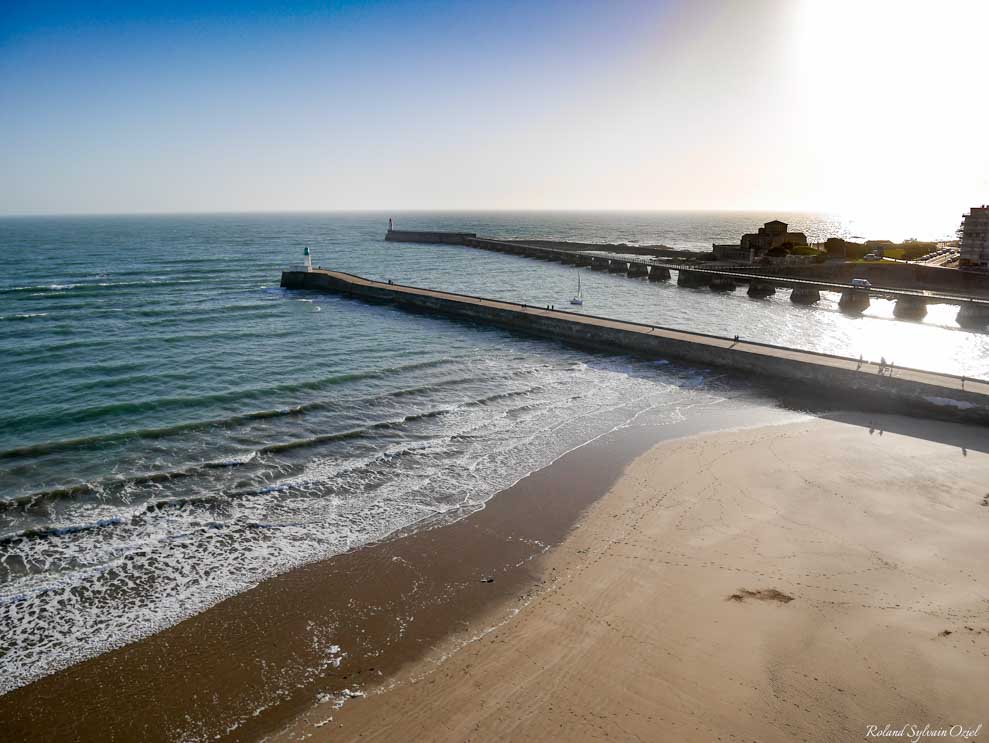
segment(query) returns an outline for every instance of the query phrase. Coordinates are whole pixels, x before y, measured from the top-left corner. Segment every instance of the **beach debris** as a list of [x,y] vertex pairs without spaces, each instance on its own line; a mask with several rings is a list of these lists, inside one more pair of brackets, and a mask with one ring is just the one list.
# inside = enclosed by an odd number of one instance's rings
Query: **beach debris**
[[491,576],[485,576],[481,578],[481,582],[484,583],[493,583],[495,580],[495,578]]
[[728,600],[739,602],[743,602],[747,599],[754,599],[762,601],[772,601],[784,604],[788,603],[795,598],[776,589],[762,589],[755,591],[747,589],[739,589],[739,591],[729,596]]
[[[963,628],[966,632],[978,635],[989,634],[989,628],[978,628],[964,624]],[[963,630],[953,630],[945,629],[938,633],[938,637],[948,637],[956,632],[960,632]]]

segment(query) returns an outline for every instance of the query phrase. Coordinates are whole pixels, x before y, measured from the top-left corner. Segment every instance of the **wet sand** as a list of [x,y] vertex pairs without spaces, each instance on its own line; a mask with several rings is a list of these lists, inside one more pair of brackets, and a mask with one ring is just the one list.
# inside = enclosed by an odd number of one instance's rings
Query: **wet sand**
[[455,652],[443,645],[388,679],[364,699],[318,705],[296,720],[275,740],[464,741],[600,740],[685,741],[865,741],[868,725],[975,726],[989,722],[989,558],[989,437],[983,428],[889,416],[844,414],[796,423],[664,442],[637,459],[604,498],[592,505],[563,543],[531,563],[541,583],[489,610],[484,623],[493,629]]
[[494,497],[483,510],[456,522],[418,529],[278,576],[146,640],[112,651],[0,696],[0,740],[35,741],[134,741],[253,740],[283,727],[321,698],[338,700],[380,683],[443,642],[453,647],[479,632],[490,609],[518,603],[541,580],[532,560],[563,539],[583,510],[608,490],[628,463],[663,437],[690,434],[699,421],[688,424],[623,429],[581,447]]

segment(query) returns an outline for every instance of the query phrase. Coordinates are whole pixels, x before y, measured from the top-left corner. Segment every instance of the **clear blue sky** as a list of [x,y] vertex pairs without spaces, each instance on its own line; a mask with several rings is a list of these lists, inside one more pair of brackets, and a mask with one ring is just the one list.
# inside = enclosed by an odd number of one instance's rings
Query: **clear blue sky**
[[989,3],[960,0],[938,4],[875,0],[717,0],[466,2],[215,3],[198,2],[3,3],[0,18],[0,213],[493,208],[670,208],[888,209],[935,201],[955,213],[989,195],[989,161],[979,132],[989,113],[984,99],[971,103],[980,126],[957,120],[959,102],[985,65],[980,56]]

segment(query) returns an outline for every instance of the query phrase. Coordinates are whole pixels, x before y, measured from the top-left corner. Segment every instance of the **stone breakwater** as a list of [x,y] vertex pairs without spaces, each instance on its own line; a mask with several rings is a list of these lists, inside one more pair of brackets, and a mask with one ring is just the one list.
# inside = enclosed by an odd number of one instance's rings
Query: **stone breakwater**
[[800,385],[787,387],[793,392],[837,395],[850,406],[862,400],[901,412],[989,425],[989,382],[924,371],[897,367],[892,374],[882,373],[875,362],[678,330],[439,291],[379,282],[340,272],[319,270],[308,272],[287,271],[282,274],[281,284],[284,288],[328,291],[374,302],[392,303],[400,306],[498,326],[585,347],[636,354],[657,358],[673,358],[691,363],[717,366],[764,378],[789,381]]

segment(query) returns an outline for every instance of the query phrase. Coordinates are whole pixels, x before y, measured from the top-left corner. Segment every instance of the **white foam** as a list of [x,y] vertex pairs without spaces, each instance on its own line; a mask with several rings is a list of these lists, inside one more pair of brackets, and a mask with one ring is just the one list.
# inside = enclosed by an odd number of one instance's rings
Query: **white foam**
[[[315,449],[301,472],[283,473],[274,464],[269,482],[251,496],[224,500],[217,506],[144,510],[143,503],[124,510],[113,502],[66,506],[73,523],[97,523],[100,519],[117,518],[113,527],[64,534],[47,540],[26,540],[0,546],[0,560],[32,565],[32,573],[0,585],[0,622],[7,630],[0,639],[0,694],[84,659],[154,633],[278,573],[377,540],[429,517],[459,518],[482,507],[496,493],[574,449],[621,426],[679,422],[696,406],[719,405],[723,398],[704,390],[703,374],[690,379],[686,387],[676,368],[623,359],[595,359],[592,363],[530,364],[515,375],[505,375],[502,359],[472,359],[468,362],[478,379],[497,379],[477,384],[490,397],[493,388],[506,394],[479,405],[457,387],[437,394],[443,414],[416,418],[423,411],[414,397],[400,399],[405,420],[363,456],[340,456],[332,445]],[[323,668],[339,667],[345,654],[332,636],[313,631]],[[264,467],[264,459],[246,455],[252,467]]]
[[29,319],[48,316],[49,313],[45,312],[39,312],[35,313],[20,313],[4,316],[0,316],[0,320],[18,320]]

